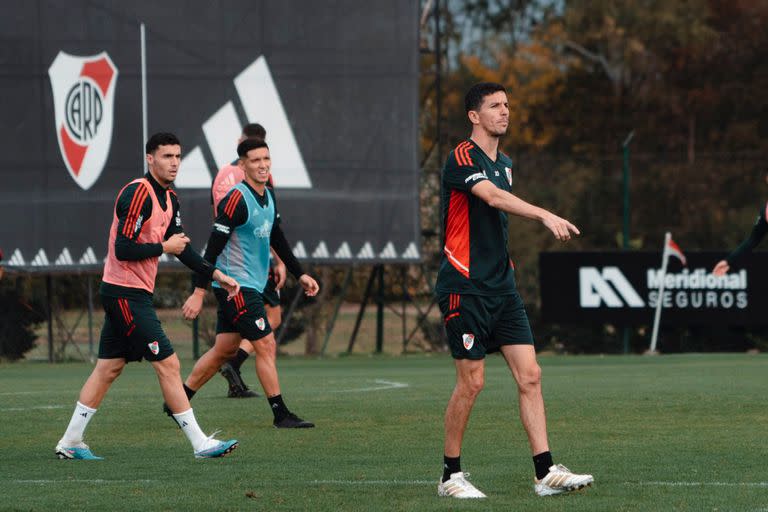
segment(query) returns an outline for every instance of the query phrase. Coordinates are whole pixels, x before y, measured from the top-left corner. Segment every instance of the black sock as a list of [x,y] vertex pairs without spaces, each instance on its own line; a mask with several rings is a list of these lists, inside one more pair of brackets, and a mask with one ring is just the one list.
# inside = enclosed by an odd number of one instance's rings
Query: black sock
[[237,370],[239,370],[245,360],[249,357],[249,353],[239,347],[237,354],[233,358],[229,360],[230,365]]
[[196,393],[196,391],[191,389],[185,384],[183,384],[183,387],[185,392],[188,399],[189,400],[191,400],[194,396]]
[[552,456],[550,451],[547,451],[533,456],[533,460],[536,474],[536,478],[539,480],[545,477],[549,472],[549,467],[553,466],[553,461]]
[[284,403],[281,395],[277,395],[272,397],[268,397],[268,401],[271,409],[274,415],[275,420],[279,420],[283,418],[289,412],[286,405]]
[[449,457],[444,455],[444,471],[442,481],[444,482],[449,479],[451,474],[461,471],[460,464],[460,457]]

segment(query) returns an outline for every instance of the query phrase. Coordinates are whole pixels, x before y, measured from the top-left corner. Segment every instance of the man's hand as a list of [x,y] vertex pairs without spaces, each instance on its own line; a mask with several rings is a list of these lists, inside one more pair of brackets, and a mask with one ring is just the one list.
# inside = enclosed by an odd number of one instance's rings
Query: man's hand
[[227,299],[230,300],[239,293],[240,289],[240,284],[236,280],[229,276],[216,269],[211,277],[218,282],[224,290],[225,289],[228,293]]
[[188,320],[192,320],[196,318],[202,310],[203,300],[206,290],[203,288],[195,288],[195,289],[185,302],[182,308],[184,318]]
[[313,278],[307,274],[303,274],[299,277],[298,281],[304,290],[306,295],[311,297],[316,295],[319,291],[319,286],[317,282]]
[[557,240],[562,241],[566,241],[570,240],[572,234],[579,236],[580,232],[577,227],[567,220],[548,212],[547,213],[542,220],[542,222],[554,235]]
[[729,271],[730,267],[726,260],[720,260],[715,266],[711,272],[716,276],[723,276]]
[[286,280],[287,274],[287,270],[285,265],[279,258],[275,258],[275,263],[273,267],[273,271],[275,276],[276,284],[276,289],[279,290],[284,286]]
[[172,254],[177,256],[183,252],[190,240],[184,233],[177,233],[168,238],[167,240],[162,243],[163,252],[166,253]]

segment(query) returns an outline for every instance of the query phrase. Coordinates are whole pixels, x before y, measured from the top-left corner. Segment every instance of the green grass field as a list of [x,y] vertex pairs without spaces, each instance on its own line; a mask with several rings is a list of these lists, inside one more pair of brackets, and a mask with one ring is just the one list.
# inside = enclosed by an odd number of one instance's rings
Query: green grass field
[[[1,510],[408,510],[644,511],[659,510],[716,511],[768,511],[768,471],[766,467],[768,420],[768,355],[695,355],[648,357],[541,357],[551,443],[555,459],[576,471],[594,473],[596,485],[575,495],[539,498],[532,491],[532,462],[518,417],[514,384],[500,357],[489,358],[486,387],[474,409],[462,456],[463,468],[489,499],[469,502],[436,497],[436,481],[441,471],[443,410],[453,384],[452,362],[448,356],[358,357],[321,360],[283,358],[279,362],[284,393],[289,407],[319,425],[315,430],[276,431],[264,399],[226,400],[224,380],[217,376],[192,402],[203,430],[223,429],[223,436],[240,439],[241,447],[225,459],[195,460],[184,436],[160,410],[161,399],[153,371],[147,363],[129,365],[90,424],[85,441],[106,461],[57,461],[52,452],[69,419],[77,393],[92,367],[84,362],[50,365],[38,362],[0,365],[0,464]],[[190,370],[192,361],[183,361],[183,374]],[[252,370],[247,370],[248,383],[256,383]]]

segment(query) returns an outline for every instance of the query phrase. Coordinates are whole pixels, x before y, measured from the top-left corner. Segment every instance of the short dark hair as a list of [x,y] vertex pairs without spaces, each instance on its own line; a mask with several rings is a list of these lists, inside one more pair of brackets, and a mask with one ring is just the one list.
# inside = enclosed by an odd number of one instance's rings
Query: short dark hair
[[477,111],[481,106],[485,97],[492,94],[500,91],[506,93],[504,86],[498,83],[488,82],[482,82],[474,85],[470,88],[465,97],[465,109],[468,114],[471,111]]
[[256,149],[263,148],[269,148],[266,142],[262,140],[254,139],[244,139],[238,146],[237,149],[237,153],[240,158],[245,157],[249,151]]
[[174,134],[166,132],[160,132],[152,135],[147,141],[145,146],[146,154],[151,154],[155,152],[159,146],[164,145],[182,145],[178,139]]
[[261,125],[257,123],[251,123],[244,126],[242,130],[242,134],[245,138],[266,140],[266,132],[265,128]]

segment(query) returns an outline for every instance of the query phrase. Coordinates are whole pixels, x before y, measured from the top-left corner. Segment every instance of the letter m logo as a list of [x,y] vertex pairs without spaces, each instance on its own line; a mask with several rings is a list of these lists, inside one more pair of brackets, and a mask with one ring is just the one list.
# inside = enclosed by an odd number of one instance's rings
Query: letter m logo
[[579,271],[580,293],[580,306],[584,308],[599,308],[604,302],[607,307],[614,308],[621,308],[626,306],[634,308],[645,307],[644,302],[620,270],[616,267],[604,267],[601,272],[595,267],[581,267]]

